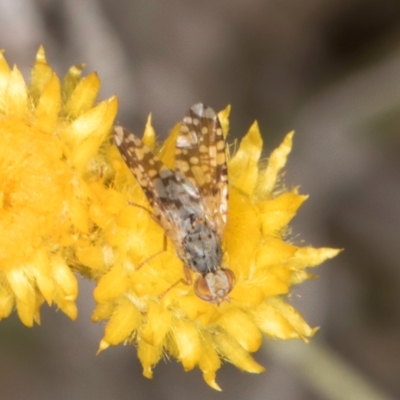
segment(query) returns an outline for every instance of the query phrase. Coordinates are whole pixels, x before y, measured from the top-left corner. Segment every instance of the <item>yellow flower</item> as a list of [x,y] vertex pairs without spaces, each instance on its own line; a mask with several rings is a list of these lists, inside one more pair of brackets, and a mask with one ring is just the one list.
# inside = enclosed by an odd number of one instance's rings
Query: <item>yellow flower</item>
[[[208,385],[220,391],[215,379],[216,371],[221,367],[221,360],[229,361],[244,371],[258,373],[264,370],[249,354],[259,349],[264,334],[270,337],[282,339],[300,338],[306,341],[315,332],[286,301],[291,286],[312,277],[304,268],[315,266],[337,254],[338,250],[326,248],[298,247],[286,240],[287,226],[306,197],[298,194],[297,190],[285,191],[278,181],[279,174],[291,149],[293,132],[288,134],[281,145],[272,153],[265,168],[259,162],[262,149],[262,138],[255,122],[228,163],[230,185],[228,222],[223,236],[224,265],[233,271],[237,281],[229,296],[231,300],[218,305],[201,300],[194,292],[193,285],[178,284],[172,288],[183,276],[183,266],[172,244],[168,242],[167,250],[162,253],[164,232],[152,218],[149,204],[143,192],[122,160],[116,148],[109,148],[109,159],[115,170],[114,184],[108,188],[99,185],[97,194],[101,200],[95,214],[96,223],[102,230],[103,237],[98,239],[108,270],[100,278],[94,294],[97,304],[93,317],[93,321],[108,320],[99,351],[120,343],[131,343],[138,346],[138,356],[143,366],[144,376],[151,378],[153,368],[163,355],[173,355],[187,371],[198,365]],[[177,124],[161,149],[157,150],[154,131],[149,118],[142,140],[172,169],[175,143],[179,128]],[[229,107],[218,115],[224,130],[227,134]]]
[[[164,355],[172,355],[188,370],[199,366],[208,385],[220,391],[215,379],[222,360],[229,361],[244,371],[258,373],[264,370],[249,354],[260,349],[262,334],[279,339],[301,338],[306,341],[315,332],[286,301],[291,287],[313,276],[304,270],[336,255],[338,250],[326,248],[298,247],[287,240],[288,224],[306,197],[298,194],[297,190],[285,191],[278,179],[292,145],[292,133],[288,134],[283,142],[271,155],[265,167],[259,162],[263,142],[255,122],[228,163],[229,179],[229,199],[228,220],[223,239],[224,265],[234,273],[236,281],[227,301],[217,304],[199,299],[192,285],[183,284],[183,266],[170,240],[163,251],[164,231],[153,219],[148,201],[108,136],[117,108],[117,100],[113,98],[95,105],[100,83],[96,73],[81,79],[82,67],[76,66],[70,69],[62,83],[46,62],[44,50],[40,47],[32,72],[31,84],[27,87],[17,67],[11,70],[0,53],[0,134],[2,138],[0,153],[0,318],[6,318],[15,307],[21,320],[27,327],[40,322],[39,310],[44,301],[55,304],[72,319],[76,318],[77,283],[72,270],[97,281],[95,296],[97,306],[93,316],[94,321],[107,320],[99,351],[122,342],[136,345],[145,376],[151,378],[153,368]],[[169,167],[173,168],[175,143],[179,130],[178,124],[160,150],[156,147],[154,131],[149,118],[142,141]],[[227,135],[229,108],[218,114],[225,134]]]
[[8,316],[15,307],[22,322],[29,327],[40,322],[39,310],[42,303],[55,304],[72,319],[76,318],[77,312],[75,301],[77,294],[77,282],[69,266],[79,265],[72,250],[90,240],[91,226],[89,215],[89,201],[93,195],[91,181],[103,179],[105,174],[101,167],[108,165],[97,154],[100,145],[109,132],[116,112],[117,102],[114,98],[94,106],[100,83],[96,73],[80,79],[82,67],[72,67],[62,83],[46,62],[44,50],[40,48],[33,68],[30,87],[26,85],[21,74],[17,68],[10,69],[2,54],[0,56],[0,133],[1,137],[0,158],[0,319]]

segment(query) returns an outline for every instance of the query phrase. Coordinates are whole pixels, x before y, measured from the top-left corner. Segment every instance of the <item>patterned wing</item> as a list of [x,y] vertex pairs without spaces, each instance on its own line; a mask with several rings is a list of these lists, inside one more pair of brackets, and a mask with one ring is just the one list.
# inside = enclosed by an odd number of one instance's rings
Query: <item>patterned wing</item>
[[114,139],[123,159],[142,188],[154,211],[155,217],[159,223],[165,230],[167,236],[171,238],[178,247],[191,223],[193,220],[200,219],[204,216],[204,207],[201,201],[200,194],[195,185],[178,172],[173,171],[166,167],[158,157],[154,155],[148,147],[138,138],[132,133],[121,126],[114,126]]
[[225,226],[227,217],[228,191],[228,176],[226,160],[226,147],[221,125],[217,116],[213,109],[199,102],[191,107],[181,123],[179,135],[177,139],[175,153],[175,169],[198,187],[205,207],[205,215],[209,223],[217,232],[221,237]]

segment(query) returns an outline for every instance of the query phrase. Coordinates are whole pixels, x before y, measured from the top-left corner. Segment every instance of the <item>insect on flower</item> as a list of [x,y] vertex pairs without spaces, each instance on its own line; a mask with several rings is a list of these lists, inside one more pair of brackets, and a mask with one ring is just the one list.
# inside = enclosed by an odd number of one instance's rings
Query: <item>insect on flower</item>
[[115,142],[125,162],[143,190],[153,209],[155,220],[159,223],[173,243],[179,257],[184,262],[185,283],[191,284],[190,269],[199,275],[194,284],[195,293],[203,300],[218,304],[229,299],[228,295],[234,286],[235,280],[234,273],[229,269],[222,267],[222,253],[221,240],[226,223],[228,207],[228,175],[227,171],[225,141],[220,122],[214,110],[199,102],[191,107],[181,123],[175,147],[175,170],[168,169],[162,162],[141,140],[121,126],[114,127]]

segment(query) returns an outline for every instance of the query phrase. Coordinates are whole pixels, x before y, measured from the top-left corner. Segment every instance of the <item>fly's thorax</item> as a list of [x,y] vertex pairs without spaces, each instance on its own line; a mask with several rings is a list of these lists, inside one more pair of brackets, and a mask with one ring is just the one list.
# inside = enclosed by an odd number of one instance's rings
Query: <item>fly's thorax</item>
[[192,225],[184,238],[183,245],[184,257],[182,257],[187,266],[193,270],[203,275],[215,271],[221,266],[222,256],[221,242],[217,233],[206,224],[202,222],[197,222]]

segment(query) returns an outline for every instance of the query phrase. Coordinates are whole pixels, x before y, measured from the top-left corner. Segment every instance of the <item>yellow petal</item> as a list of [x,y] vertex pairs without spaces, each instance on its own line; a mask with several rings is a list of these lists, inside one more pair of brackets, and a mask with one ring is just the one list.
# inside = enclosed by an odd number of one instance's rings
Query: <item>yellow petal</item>
[[63,258],[60,256],[54,256],[50,261],[52,267],[54,280],[58,287],[58,289],[54,298],[55,303],[59,306],[62,311],[72,319],[76,319],[77,315],[77,311],[75,303],[78,293],[78,284],[75,277]]
[[199,362],[199,367],[203,373],[204,379],[209,386],[216,390],[221,391],[221,389],[215,380],[216,376],[216,372],[221,366],[221,361],[215,349],[213,344],[211,335],[206,331],[202,331],[202,340],[203,344],[201,356]]
[[74,89],[65,105],[64,110],[65,114],[72,118],[77,118],[83,113],[87,112],[93,105],[97,97],[98,92],[100,88],[100,81],[96,73],[91,73],[91,74],[83,78],[79,81]]
[[91,139],[98,138],[102,141],[111,128],[112,122],[115,115],[118,103],[116,97],[112,97],[111,99],[102,102],[84,113],[81,113],[79,117],[73,121],[69,129],[64,132],[65,139],[70,142],[74,146],[80,146],[84,139]]
[[224,134],[224,137],[228,137],[227,136],[229,132],[229,117],[231,109],[231,107],[229,104],[226,108],[218,113],[218,117],[221,124],[222,129]]
[[257,268],[252,278],[251,282],[261,288],[263,293],[263,298],[288,293],[291,284],[291,280],[293,277],[293,268],[289,265],[285,263],[273,265],[265,265],[261,268]]
[[108,319],[112,316],[113,313],[115,308],[115,304],[112,302],[106,302],[104,303],[98,303],[92,315],[91,319],[93,322],[97,322],[102,321]]
[[92,157],[98,150],[101,144],[104,140],[110,129],[117,110],[117,101],[115,97],[107,101],[103,102],[92,108],[74,121],[63,133],[65,139],[71,146],[71,151],[70,155],[72,163],[78,170],[82,170],[90,157]]
[[251,263],[247,262],[243,262],[243,260],[253,260],[254,253],[260,242],[261,238],[261,234],[260,223],[257,210],[253,205],[250,199],[232,188],[230,192],[228,219],[224,234],[224,243],[226,251],[229,256],[230,267],[234,272],[241,271],[242,276],[247,276],[251,267]]
[[34,286],[32,280],[27,278],[24,270],[22,269],[13,268],[7,272],[6,276],[9,284],[16,297],[16,304],[18,315],[21,320],[25,325],[30,327],[33,326],[36,310],[37,312],[36,303],[36,296]]
[[[127,201],[126,196],[125,196],[121,193],[117,191],[112,189],[109,189],[105,191],[102,197],[102,201],[104,206],[106,209],[114,214],[118,214],[122,208],[126,205],[127,205]],[[130,208],[135,208],[131,206]]]
[[309,327],[298,312],[295,309],[278,298],[274,297],[268,299],[262,304],[253,310],[251,312],[258,327],[265,333],[273,337],[281,339],[286,339],[301,338],[306,341],[306,337],[314,336],[313,335],[317,330]]
[[6,274],[7,280],[15,295],[18,300],[22,302],[27,304],[31,302],[32,298],[34,298],[34,291],[33,287],[34,287],[32,280],[28,279],[28,277],[24,270],[20,268],[11,268]]
[[141,321],[141,317],[139,312],[135,306],[128,299],[122,298],[119,303],[115,311],[106,326],[105,330],[105,334],[102,341],[110,345],[116,345],[124,341],[130,336],[132,332],[136,330],[139,325]]
[[173,335],[174,343],[169,346],[170,350],[181,363],[186,371],[193,369],[199,361],[202,349],[198,330],[195,324],[188,321],[179,320],[175,322],[172,331]]
[[77,307],[75,303],[70,301],[66,301],[65,298],[61,298],[61,296],[57,295],[56,295],[54,299],[54,301],[63,312],[66,315],[72,320],[76,319],[78,315],[78,311]]
[[40,315],[38,311],[42,302],[35,295],[35,291],[31,290],[32,296],[28,304],[17,299],[16,300],[16,306],[18,315],[21,321],[28,327],[32,327],[34,322],[40,325]]
[[47,63],[43,46],[40,46],[36,56],[36,61],[32,69],[31,79],[30,92],[31,96],[36,100],[40,97],[44,89],[52,78],[54,74],[51,68]]
[[77,297],[78,293],[78,286],[77,281],[74,275],[71,270],[65,262],[61,257],[54,257],[51,261],[52,266],[53,270],[53,274],[55,282],[61,286],[65,292],[68,300],[74,301]]
[[245,349],[233,338],[229,335],[225,333],[217,333],[213,336],[213,340],[218,352],[230,362],[242,370],[252,373],[259,373],[264,371],[265,369],[253,359]]
[[89,216],[92,221],[100,228],[102,229],[106,229],[109,223],[109,222],[113,220],[113,214],[104,208],[101,204],[97,203],[92,203],[89,210]]
[[122,207],[119,213],[116,221],[119,227],[135,230],[135,232],[138,226],[139,221],[143,221],[144,214],[142,209],[127,204]]
[[72,222],[80,231],[84,233],[88,233],[89,231],[89,215],[87,210],[86,210],[78,199],[73,197],[74,198],[70,198],[70,202],[69,204],[70,210],[70,214]]
[[58,77],[54,74],[50,80],[47,84],[43,89],[36,108],[36,121],[35,125],[37,128],[45,133],[49,134],[53,133],[56,124],[58,120],[61,103],[61,94],[60,83]]
[[[262,289],[264,296],[264,298],[289,293],[289,283],[291,283],[292,273],[289,268],[286,269],[280,268],[280,274],[275,274],[273,270],[268,269],[265,273],[265,279],[262,283]],[[286,275],[284,278],[278,275],[282,275],[282,271],[286,271]]]
[[262,139],[257,122],[254,122],[246,135],[241,141],[239,149],[233,157],[228,163],[229,177],[231,185],[235,187],[242,192],[248,195],[252,193],[256,185],[258,178],[258,162],[261,154],[262,146]]
[[270,157],[268,161],[267,167],[264,172],[260,178],[259,185],[259,194],[264,196],[268,196],[273,190],[276,184],[278,179],[279,173],[286,164],[287,158],[291,150],[292,146],[292,140],[294,133],[293,131],[288,133],[280,146],[272,152]]
[[263,245],[258,248],[256,262],[259,267],[264,267],[270,265],[274,265],[286,262],[290,258],[297,253],[297,248],[281,240],[271,237],[266,237],[264,241]]
[[144,144],[150,148],[150,150],[154,151],[156,137],[154,129],[152,125],[152,117],[150,113],[149,115],[146,124],[142,140]]
[[168,168],[174,168],[175,152],[175,145],[180,129],[180,122],[174,126],[157,155],[163,162]]
[[19,70],[15,67],[11,72],[7,87],[6,92],[4,96],[4,100],[7,105],[7,111],[11,116],[17,117],[21,119],[25,119],[27,115],[28,111],[28,95],[26,85],[22,76]]
[[263,289],[254,285],[253,282],[250,282],[246,284],[240,284],[240,283],[236,285],[231,293],[231,299],[242,306],[247,308],[250,307],[254,307],[261,303],[264,297]]
[[212,316],[208,314],[211,312],[210,305],[200,299],[196,296],[183,296],[177,300],[180,308],[181,308],[187,318],[193,321],[202,316],[210,318]]
[[124,293],[128,289],[129,285],[129,280],[127,276],[123,267],[119,264],[115,264],[99,281],[94,291],[94,297],[97,302],[101,303],[105,302],[110,299],[114,298]]
[[105,262],[103,252],[103,248],[99,246],[90,246],[88,247],[78,247],[76,250],[76,254],[79,261],[85,266],[91,269],[98,270],[105,270]]
[[141,362],[143,369],[143,375],[147,378],[152,379],[153,375],[152,369],[154,365],[158,363],[162,355],[162,346],[153,346],[149,344],[142,340],[138,344],[138,357]]
[[247,352],[254,352],[258,350],[262,341],[262,337],[260,331],[251,319],[243,312],[237,309],[233,308],[224,313],[218,322],[218,324],[244,348]]
[[39,289],[48,304],[51,305],[54,292],[54,285],[51,274],[51,269],[50,262],[44,249],[39,249],[36,253],[35,257],[31,264],[28,268],[32,271]]
[[[0,53],[0,99],[4,99],[10,77],[11,71],[5,59],[3,54],[3,50],[1,50]],[[3,100],[1,101],[0,102],[0,111],[4,113],[7,109],[7,103]]]
[[[64,77],[62,85],[62,96],[64,103],[70,98],[81,78],[81,74],[84,67],[84,63],[80,65],[72,66],[69,70],[66,76]],[[66,114],[65,111],[64,114]]]
[[170,311],[164,308],[159,304],[154,303],[150,305],[148,312],[147,322],[144,326],[141,332],[142,339],[151,345],[156,347],[161,345],[170,329],[171,325],[171,319],[172,315]]
[[9,286],[6,282],[3,276],[1,277],[0,294],[0,320],[9,316],[13,309],[14,305],[14,296]]
[[310,247],[306,247],[304,248],[298,248],[292,260],[290,260],[290,263],[298,268],[311,267],[317,266],[323,262],[334,257],[339,254],[342,250],[341,249],[325,248],[320,248],[318,249]]
[[287,192],[275,198],[259,203],[261,215],[260,214],[263,235],[268,235],[275,234],[285,228],[290,221],[295,216],[298,209],[301,205],[308,197],[299,195],[295,192]]
[[304,270],[293,270],[291,273],[290,279],[288,281],[289,284],[292,285],[296,285],[302,283],[303,281],[316,278],[316,275],[309,273]]

